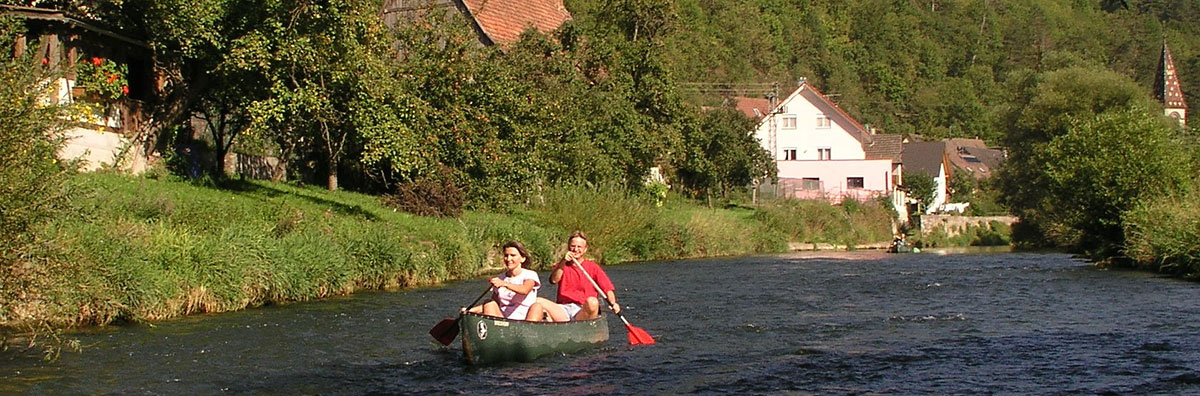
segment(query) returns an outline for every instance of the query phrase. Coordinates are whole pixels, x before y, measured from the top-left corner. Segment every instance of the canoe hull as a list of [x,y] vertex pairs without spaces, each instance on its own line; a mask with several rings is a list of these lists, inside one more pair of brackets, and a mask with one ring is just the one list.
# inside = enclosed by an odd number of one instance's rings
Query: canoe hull
[[608,340],[609,330],[606,316],[602,315],[597,319],[559,323],[539,323],[504,319],[476,314],[466,313],[459,322],[464,352],[467,361],[472,364],[484,364],[511,361],[528,362],[545,355],[559,353],[571,353],[594,347]]

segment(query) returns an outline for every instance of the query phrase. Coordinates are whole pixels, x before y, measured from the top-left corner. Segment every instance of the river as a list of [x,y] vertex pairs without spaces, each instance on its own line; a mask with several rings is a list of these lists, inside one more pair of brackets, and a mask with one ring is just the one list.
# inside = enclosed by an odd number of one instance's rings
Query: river
[[360,293],[349,297],[185,318],[148,325],[103,328],[76,335],[86,347],[82,353],[66,352],[57,362],[0,354],[0,394],[75,395],[228,395],[547,394],[570,395],[619,394],[1200,394],[1200,285],[1137,272],[1102,270],[1064,254],[1030,253],[907,254],[851,253],[795,253],[782,255],[631,264],[608,267],[629,320],[657,338],[656,346],[627,346],[625,327],[611,320],[613,338],[601,348],[568,356],[552,356],[533,362],[471,368],[461,363],[461,346],[442,347],[427,336],[428,329],[487,287],[481,279],[402,292]]

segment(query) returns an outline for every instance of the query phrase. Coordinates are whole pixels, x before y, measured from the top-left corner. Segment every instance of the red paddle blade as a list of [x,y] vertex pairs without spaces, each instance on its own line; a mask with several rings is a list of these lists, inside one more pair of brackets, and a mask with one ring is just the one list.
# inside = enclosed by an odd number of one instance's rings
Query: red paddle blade
[[447,318],[441,321],[430,330],[429,334],[439,342],[444,345],[450,345],[455,339],[459,333],[458,319]]
[[655,344],[655,340],[645,331],[642,329],[629,324],[627,324],[628,334],[628,340],[630,345],[651,345]]

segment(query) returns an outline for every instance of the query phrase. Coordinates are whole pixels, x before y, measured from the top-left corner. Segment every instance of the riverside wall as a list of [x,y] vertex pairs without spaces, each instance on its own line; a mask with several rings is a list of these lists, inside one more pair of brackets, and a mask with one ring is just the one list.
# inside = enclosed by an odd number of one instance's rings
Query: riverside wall
[[992,222],[999,222],[1010,226],[1020,220],[1014,216],[972,216],[950,215],[923,215],[919,217],[921,233],[927,234],[939,229],[944,230],[948,236],[952,237],[958,235],[970,226],[981,227],[987,227]]

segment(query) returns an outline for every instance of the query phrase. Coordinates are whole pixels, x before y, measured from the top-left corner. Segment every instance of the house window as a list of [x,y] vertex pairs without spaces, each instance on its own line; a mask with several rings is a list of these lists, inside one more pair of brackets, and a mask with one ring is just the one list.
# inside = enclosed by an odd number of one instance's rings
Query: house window
[[864,189],[864,177],[847,177],[847,188],[852,189]]
[[818,115],[816,119],[816,123],[818,128],[831,128],[831,119],[823,115]]
[[797,118],[794,116],[786,116],[782,118],[782,129],[796,129],[797,125]]
[[818,148],[818,159],[821,160],[831,160],[831,148],[825,147],[821,148]]
[[788,161],[792,161],[797,160],[797,149],[793,148],[784,148],[783,151],[783,160]]
[[819,178],[802,178],[802,189],[807,190],[821,190],[821,184]]

